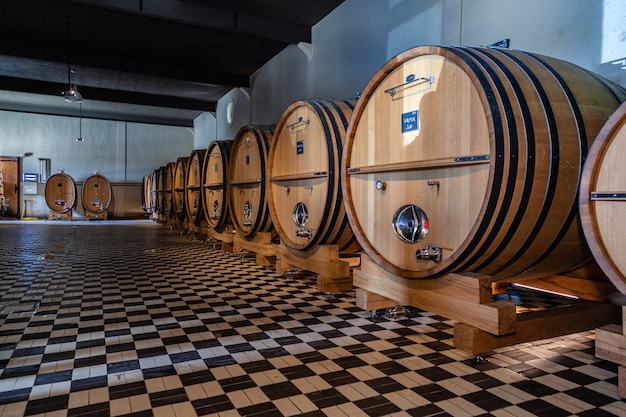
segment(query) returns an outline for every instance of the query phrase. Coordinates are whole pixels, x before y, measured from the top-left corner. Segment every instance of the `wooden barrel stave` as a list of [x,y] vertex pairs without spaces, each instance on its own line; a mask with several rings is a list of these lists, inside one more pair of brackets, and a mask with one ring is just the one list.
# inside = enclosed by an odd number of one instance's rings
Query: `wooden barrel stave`
[[624,239],[626,212],[626,177],[623,173],[624,169],[623,157],[626,153],[626,103],[623,103],[604,124],[590,150],[582,175],[579,204],[581,219],[585,236],[590,246],[592,254],[600,267],[614,285],[622,294],[626,294],[626,263]]
[[244,238],[251,241],[258,232],[276,232],[271,220],[266,193],[266,172],[267,154],[269,150],[269,143],[274,131],[274,126],[259,126],[243,126],[234,137],[228,169],[228,195],[229,209],[232,222],[238,234]]
[[[578,136],[581,124],[580,116],[571,112],[572,101],[581,102],[583,124],[592,135],[596,120],[606,116],[619,103],[604,89],[592,85],[602,98],[584,92],[592,77],[569,63],[517,52],[475,48],[419,47],[401,54],[387,63],[371,80],[357,104],[348,133],[348,145],[343,149],[346,178],[342,183],[349,219],[362,245],[370,257],[390,271],[411,278],[430,277],[453,271],[467,271],[489,274],[500,280],[530,278],[567,269],[578,255],[585,256],[587,249],[581,241],[574,209],[579,173],[589,135]],[[425,242],[409,244],[395,242],[393,231],[386,228],[395,207],[413,201],[427,209],[430,229]],[[418,160],[424,166],[416,171],[379,172],[365,169],[366,175],[350,171],[370,165],[384,167]],[[416,133],[397,133],[399,117],[414,109],[419,111],[420,126]],[[438,245],[442,246],[443,261],[416,261],[415,254],[426,243]],[[468,166],[438,165],[440,160],[465,156],[489,155],[486,163]],[[544,60],[566,66],[573,74],[564,74],[568,89],[545,67]],[[550,121],[540,117],[551,105],[557,115]],[[426,78],[421,82],[404,84],[411,73]],[[581,92],[573,94],[567,89],[577,90],[578,76],[585,82]],[[382,193],[374,188],[376,180],[389,184]],[[429,182],[439,184],[434,192],[425,185]],[[383,226],[379,227],[370,217],[376,217]],[[434,82],[429,83],[429,75],[434,75]],[[532,168],[532,177],[524,170]],[[533,136],[526,136],[530,127]],[[532,167],[523,164],[532,160]],[[527,227],[540,223],[540,227]]]
[[112,193],[111,186],[107,178],[99,174],[94,174],[84,180],[81,193],[83,207],[86,212],[97,214],[103,213],[107,211],[112,199]]
[[175,213],[173,197],[173,178],[175,166],[175,162],[168,162],[166,165],[163,178],[163,190],[162,194],[163,200],[163,214],[165,219],[175,219]]
[[58,173],[54,174],[47,179],[45,189],[45,197],[48,208],[54,212],[63,213],[68,212],[72,210],[76,202],[76,186],[72,177],[62,171]]
[[207,147],[204,165],[202,171],[203,178],[202,185],[204,217],[208,225],[219,233],[223,232],[228,225],[232,225],[230,214],[228,207],[227,186],[228,167],[233,140],[218,140],[213,142]]
[[[268,160],[268,197],[272,219],[283,244],[297,250],[309,250],[321,244],[337,245],[342,253],[356,253],[360,248],[351,230],[345,213],[339,180],[342,149],[346,130],[354,105],[354,101],[344,100],[305,100],[293,103],[286,109],[278,123],[272,139]],[[306,223],[299,225],[294,221],[294,214],[298,209],[304,210]]]
[[186,191],[185,186],[186,180],[187,166],[189,158],[185,156],[177,158],[174,165],[172,173],[172,204],[173,218],[181,223],[187,218],[186,205]]
[[202,194],[202,171],[205,155],[205,150],[193,150],[189,156],[185,176],[185,208],[187,217],[194,225],[199,225],[204,218]]

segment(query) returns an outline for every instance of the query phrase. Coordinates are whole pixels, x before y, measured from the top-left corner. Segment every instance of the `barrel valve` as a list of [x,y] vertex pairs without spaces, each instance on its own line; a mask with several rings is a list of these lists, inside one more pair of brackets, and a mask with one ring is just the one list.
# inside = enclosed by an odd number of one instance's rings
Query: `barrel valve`
[[440,182],[435,180],[429,180],[427,183],[427,184],[431,190],[432,189],[434,188],[432,187],[436,187],[438,191],[439,190],[440,184]]
[[312,235],[311,230],[303,227],[303,228],[296,231],[296,236],[299,237],[310,238]]
[[427,243],[425,249],[418,250],[416,253],[416,259],[421,260],[427,261],[441,262],[441,254],[442,246],[434,245]]
[[385,182],[381,180],[377,180],[375,184],[377,190],[382,191],[386,190],[387,185],[386,182]]
[[294,207],[292,215],[293,222],[300,228],[296,232],[296,236],[298,237],[311,238],[312,234],[310,229],[306,227],[308,220],[308,210],[306,205],[302,202],[298,202]]

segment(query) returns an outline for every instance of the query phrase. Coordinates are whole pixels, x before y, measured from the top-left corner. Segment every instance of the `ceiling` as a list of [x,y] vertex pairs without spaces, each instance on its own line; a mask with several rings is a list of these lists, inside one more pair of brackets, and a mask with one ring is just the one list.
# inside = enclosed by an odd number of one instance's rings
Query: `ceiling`
[[[311,41],[311,28],[345,0],[0,0],[0,110],[24,111],[34,113],[77,116],[80,110],[83,117],[180,126],[193,126],[193,120],[202,113],[215,111],[217,101],[232,88],[249,86],[249,76],[289,45]],[[81,105],[65,101],[61,93],[74,83],[84,99]]]

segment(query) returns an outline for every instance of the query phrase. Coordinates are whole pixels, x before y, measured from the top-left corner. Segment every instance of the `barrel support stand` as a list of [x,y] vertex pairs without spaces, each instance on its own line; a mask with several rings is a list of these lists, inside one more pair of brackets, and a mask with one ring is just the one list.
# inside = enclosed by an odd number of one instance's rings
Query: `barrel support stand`
[[[454,273],[432,279],[409,279],[392,274],[376,264],[366,255],[362,254],[360,268],[355,268],[353,272],[354,285],[357,289],[357,306],[367,310],[389,306],[394,304],[409,305],[434,313],[455,321],[454,332],[455,347],[475,355],[490,351],[496,348],[584,331],[615,322],[620,319],[616,307],[601,302],[585,301],[563,307],[522,313],[517,314],[515,302],[509,301],[493,301],[492,288],[492,278],[488,276],[468,273]],[[372,298],[372,303],[368,303],[370,298],[368,293],[377,294]]]
[[196,224],[190,220],[187,224],[187,234],[190,239],[197,239],[203,241],[206,239],[206,221],[202,220],[198,223],[200,224]]
[[65,212],[59,212],[51,210],[49,210],[48,220],[67,220],[71,221],[72,219],[72,210],[69,210]]
[[235,233],[235,228],[231,225],[226,225],[221,233],[217,231],[213,228],[207,226],[205,233],[206,238],[205,243],[209,245],[212,245],[215,250],[219,244],[222,251],[233,251],[233,241]]
[[256,264],[260,266],[271,266],[276,264],[276,256],[278,244],[273,243],[273,235],[269,232],[258,232],[250,240],[246,239],[238,234],[233,235],[233,254],[238,255],[245,256],[246,252],[254,254],[255,258]]
[[618,395],[623,398],[626,398],[626,306],[621,306],[621,324],[612,324],[596,329],[596,335],[595,354],[598,358],[607,360],[618,365]]
[[282,274],[294,270],[304,270],[312,272],[317,275],[317,286],[320,291],[330,293],[353,290],[352,275],[352,267],[360,265],[360,258],[359,254],[348,257],[340,257],[339,248],[335,245],[319,245],[312,249],[308,250],[297,250],[280,244],[277,255],[276,272]]
[[94,220],[99,219],[104,220],[108,220],[108,212],[106,211],[98,213],[94,213],[87,211],[85,211],[85,219],[88,220]]

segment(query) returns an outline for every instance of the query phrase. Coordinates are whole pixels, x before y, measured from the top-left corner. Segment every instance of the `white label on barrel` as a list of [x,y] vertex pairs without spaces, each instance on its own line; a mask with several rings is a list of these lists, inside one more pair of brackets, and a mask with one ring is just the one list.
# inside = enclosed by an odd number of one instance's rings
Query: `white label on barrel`
[[402,114],[402,133],[406,133],[406,132],[418,130],[419,128],[418,110],[408,112]]

